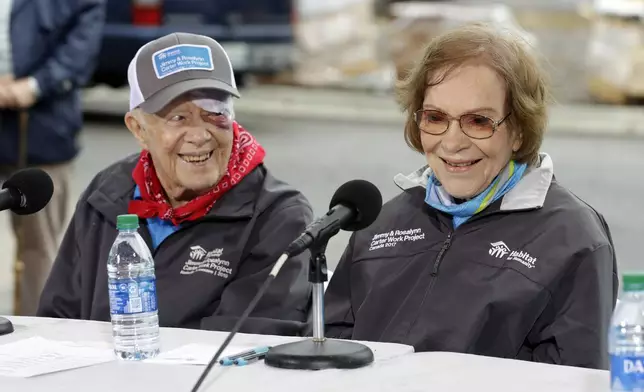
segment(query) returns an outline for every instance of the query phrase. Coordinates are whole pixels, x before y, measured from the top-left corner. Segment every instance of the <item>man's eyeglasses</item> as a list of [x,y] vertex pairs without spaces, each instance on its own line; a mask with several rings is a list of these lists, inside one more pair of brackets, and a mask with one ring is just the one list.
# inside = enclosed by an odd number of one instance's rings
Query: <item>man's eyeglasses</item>
[[469,137],[475,139],[486,139],[491,137],[496,131],[499,126],[509,117],[509,113],[499,121],[495,121],[485,116],[476,114],[465,114],[457,118],[452,117],[438,110],[426,110],[422,109],[414,112],[414,120],[422,132],[433,135],[440,135],[446,132],[453,120],[458,120],[463,133]]

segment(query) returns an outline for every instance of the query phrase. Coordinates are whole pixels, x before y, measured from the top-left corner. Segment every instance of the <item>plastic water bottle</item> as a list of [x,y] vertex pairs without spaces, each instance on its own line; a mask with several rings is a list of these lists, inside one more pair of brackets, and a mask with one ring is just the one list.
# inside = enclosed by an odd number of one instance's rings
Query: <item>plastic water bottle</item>
[[154,262],[148,247],[137,231],[139,225],[137,216],[128,214],[117,216],[117,227],[119,233],[110,251],[108,262],[108,282],[111,318],[115,353],[118,358],[129,360],[140,360],[156,356],[160,350],[159,326],[158,319]]
[[644,273],[637,274],[625,274],[622,281],[623,295],[613,314],[609,336],[609,351],[611,358],[610,370],[611,390],[615,392],[644,392]]

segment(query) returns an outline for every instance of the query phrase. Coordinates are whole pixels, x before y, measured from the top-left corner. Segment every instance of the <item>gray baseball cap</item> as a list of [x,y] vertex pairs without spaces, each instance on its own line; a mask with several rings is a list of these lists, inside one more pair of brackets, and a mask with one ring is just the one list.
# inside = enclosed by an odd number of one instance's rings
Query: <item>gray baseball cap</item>
[[174,99],[185,93],[193,90],[212,89],[228,93],[236,97],[240,97],[236,84],[231,63],[223,47],[216,41],[210,37],[187,33],[173,33],[157,39],[146,44],[139,49],[128,67],[128,80],[130,88],[130,110],[139,107],[149,113],[155,113],[161,110]]

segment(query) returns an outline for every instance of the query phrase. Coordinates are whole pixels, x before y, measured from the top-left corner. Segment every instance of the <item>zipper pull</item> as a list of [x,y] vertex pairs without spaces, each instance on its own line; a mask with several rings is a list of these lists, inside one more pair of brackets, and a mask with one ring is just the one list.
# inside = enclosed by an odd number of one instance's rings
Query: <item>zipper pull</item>
[[452,233],[450,232],[445,240],[437,258],[435,261],[433,270],[430,275],[435,278],[438,274],[439,268],[445,253],[449,248],[451,245],[452,237]]

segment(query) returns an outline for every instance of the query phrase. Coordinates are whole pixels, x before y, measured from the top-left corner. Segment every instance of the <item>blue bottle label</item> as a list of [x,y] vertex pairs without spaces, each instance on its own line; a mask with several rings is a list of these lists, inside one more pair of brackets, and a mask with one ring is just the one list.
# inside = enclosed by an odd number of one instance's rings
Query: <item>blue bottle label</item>
[[644,356],[615,355],[611,355],[611,390],[614,392],[622,391],[627,392],[644,392]]
[[130,279],[109,279],[108,283],[111,314],[120,315],[125,315],[157,311],[157,303],[155,277],[145,277]]

